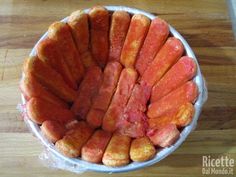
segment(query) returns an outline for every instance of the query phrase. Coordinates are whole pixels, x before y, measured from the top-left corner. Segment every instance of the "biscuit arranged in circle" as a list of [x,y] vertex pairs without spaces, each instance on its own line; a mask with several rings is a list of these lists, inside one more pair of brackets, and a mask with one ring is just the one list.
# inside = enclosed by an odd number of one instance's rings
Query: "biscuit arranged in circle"
[[67,157],[78,158],[94,163],[115,167],[127,165],[131,162],[141,162],[150,160],[158,153],[158,149],[171,146],[177,141],[183,128],[191,123],[195,112],[194,104],[198,97],[198,88],[193,79],[198,71],[194,59],[185,55],[184,46],[180,40],[170,35],[168,23],[158,17],[151,20],[143,14],[130,14],[124,11],[109,12],[105,7],[95,6],[87,13],[81,10],[71,13],[67,22],[55,22],[49,26],[47,37],[38,43],[36,56],[31,56],[26,59],[23,69],[24,76],[20,84],[21,91],[27,101],[26,106],[27,116],[41,127],[41,131],[48,140],[55,144],[56,149]]

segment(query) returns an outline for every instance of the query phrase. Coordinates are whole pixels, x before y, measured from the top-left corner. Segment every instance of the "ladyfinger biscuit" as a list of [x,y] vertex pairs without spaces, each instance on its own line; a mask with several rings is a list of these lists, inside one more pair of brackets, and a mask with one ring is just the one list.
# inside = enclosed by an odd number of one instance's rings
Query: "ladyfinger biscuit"
[[186,103],[181,106],[180,107],[173,120],[172,123],[176,124],[177,127],[182,127],[186,126],[191,123],[191,122],[193,118],[194,112],[195,114],[195,109],[193,105],[191,104],[193,103],[188,102]]
[[134,88],[127,104],[126,109],[127,113],[129,111],[135,110],[143,112],[147,111],[146,110],[146,105],[150,97],[151,92],[151,88],[147,85],[144,83],[140,83],[142,84],[136,83],[138,84],[135,84]]
[[85,69],[87,69],[91,66],[96,66],[97,64],[95,60],[94,60],[90,51],[89,50],[81,54],[81,59],[84,65]]
[[93,108],[91,107],[86,117],[86,120],[91,127],[97,128],[101,126],[102,125],[102,121],[106,111],[101,110],[99,109]]
[[66,130],[65,126],[58,122],[58,121],[51,120],[47,120],[45,121],[44,121],[41,127],[40,126],[42,132],[46,137],[47,138],[53,143],[54,143],[62,138],[65,134],[67,130]]
[[103,118],[106,111],[107,110],[111,100],[116,88],[119,78],[122,68],[121,64],[119,62],[113,61],[114,62],[109,62],[106,66],[103,75],[103,80],[98,92],[93,101],[92,106],[88,114],[86,119],[89,124],[95,127],[97,127],[101,126],[102,122],[102,118]]
[[164,148],[165,147],[172,146],[170,145],[174,144],[179,137],[180,135],[180,133],[176,127],[177,126],[173,124],[169,124],[156,130],[150,134],[148,136],[154,145],[156,145]]
[[107,110],[103,119],[103,123],[102,128],[107,131],[112,132],[116,130],[117,126],[117,124],[122,115],[126,104],[131,94],[133,88],[137,79],[137,73],[134,69],[128,68],[126,68],[122,70],[118,83],[117,88],[115,92],[111,102]]
[[68,102],[73,102],[76,98],[77,94],[76,91],[69,87],[65,81],[64,80],[62,76],[46,63],[40,60],[38,57],[34,56],[26,59],[23,66],[23,70],[26,75],[29,74],[34,76],[42,85],[47,87],[50,91],[62,99]]
[[110,101],[112,97],[118,82],[122,69],[121,63],[113,61],[115,62],[109,62],[106,66],[104,70],[103,76],[103,80],[100,89],[99,87],[99,91],[95,98],[93,102],[93,107],[97,109],[100,109],[106,111],[109,105]]
[[191,80],[196,73],[196,65],[192,58],[191,58],[187,56],[183,56],[185,57],[181,57],[179,61],[174,65],[173,66],[153,88],[152,91],[151,98],[151,102],[153,102],[157,101],[161,98],[177,88],[189,80]]
[[78,96],[73,104],[71,109],[79,118],[80,119],[86,119],[86,116],[92,104],[92,100],[97,93],[99,88],[101,84],[102,78],[102,73],[101,69],[97,66],[91,66],[87,71],[79,87],[78,94]]
[[79,53],[79,54],[83,54],[83,53],[88,51],[89,47],[89,29],[88,14],[87,14],[80,10],[79,10],[72,12],[68,19],[68,25],[70,26],[73,37],[74,40]]
[[127,104],[124,110],[122,117],[118,123],[118,128],[119,132],[125,135],[135,138],[144,136],[146,131],[147,125],[146,119],[147,119],[146,115],[144,113],[146,110],[146,105],[149,99],[151,90],[147,85],[141,84],[135,84],[134,88]]
[[73,76],[77,83],[79,83],[81,80],[83,76],[84,72],[84,67],[78,52],[77,50],[72,36],[70,27],[66,23],[60,22],[55,22],[49,26],[48,33],[48,37],[51,39],[56,41],[58,46],[59,46],[60,51],[62,51],[63,57],[65,62],[69,68],[72,73]]
[[131,160],[135,161],[136,162],[141,162],[149,160],[156,154],[156,150],[154,146],[151,141],[150,141],[148,137],[144,136],[146,137],[138,138],[137,138],[133,140],[132,141],[130,149],[130,156]]
[[153,118],[148,119],[149,128],[152,129],[160,129],[160,128],[165,126],[173,122],[173,120],[175,115],[173,114],[169,114],[171,115],[164,115],[159,117]]
[[62,100],[58,97],[53,94],[40,84],[34,76],[30,74],[25,75],[20,82],[20,89],[24,96],[26,100],[28,100],[33,97],[38,97],[43,99],[58,106],[60,106],[64,108],[68,108],[68,107],[67,103]]
[[70,15],[67,24],[71,27],[72,35],[79,53],[81,57],[82,62],[85,68],[87,68],[93,65],[96,65],[96,63],[93,58],[92,55],[89,50],[89,29],[88,14],[87,14],[80,10],[74,12]]
[[38,98],[34,98],[33,96],[26,104],[27,114],[31,120],[38,124],[42,124],[44,121],[49,120],[54,120],[59,122],[63,124],[67,123],[75,119],[76,118],[72,111],[68,110],[70,109],[63,108],[51,103],[44,100],[45,99]]
[[165,115],[159,117],[148,119],[149,128],[154,129],[158,129],[171,123],[172,124],[176,125],[179,128],[184,127],[190,124],[193,118],[194,112],[195,114],[195,109],[191,102],[187,102],[185,103],[179,107],[178,108],[178,109],[171,112]]
[[190,81],[188,82],[187,82],[183,85],[170,93],[159,100],[150,104],[148,107],[147,116],[150,118],[160,117],[161,116],[167,114],[176,110],[182,105],[187,102],[189,102],[194,103],[198,95],[198,90],[197,86],[194,82]]
[[146,37],[144,41],[143,45],[137,57],[137,60],[135,66],[135,67],[141,76],[144,72],[148,66],[152,61],[157,53],[165,42],[169,34],[169,28],[167,23],[163,20],[157,17],[156,18],[152,20],[151,24]]
[[109,35],[110,48],[109,53],[109,61],[120,61],[120,56],[121,52],[126,36],[129,27],[130,21],[130,17],[128,13],[124,11],[116,11],[112,14],[111,25]]
[[102,158],[108,143],[109,143],[110,137],[111,139],[111,134],[102,130],[97,130],[87,142],[82,148],[81,155],[82,159],[93,163],[98,163],[102,162]]
[[37,45],[37,54],[39,58],[40,59],[48,64],[59,73],[61,74],[63,78],[70,87],[74,89],[77,89],[77,84],[70,70],[66,64],[64,60],[61,52],[60,52],[56,42],[54,40],[47,38],[43,40]]
[[118,134],[119,133],[114,133],[107,147],[103,156],[102,161],[104,165],[116,167],[121,166],[123,166],[129,163],[129,154],[131,139],[130,137]]
[[122,119],[117,123],[117,130],[120,134],[128,136],[133,138],[137,138],[145,136],[147,128],[148,128],[147,117],[143,112],[134,112],[136,111],[132,112],[132,117],[133,115],[134,120]]
[[107,62],[108,55],[109,49],[109,15],[108,10],[101,6],[95,6],[97,7],[93,7],[89,12],[90,32],[90,37],[91,35],[90,42],[92,54],[93,57],[102,68],[104,68]]
[[134,67],[134,63],[135,65],[136,58],[141,47],[146,36],[150,23],[150,22],[149,18],[141,14],[135,14],[131,19],[130,25],[128,31],[121,54],[120,61],[125,67],[135,68]]
[[141,78],[141,82],[145,82],[147,84],[151,87],[153,87],[155,83],[161,79],[166,72],[181,56],[183,54],[184,48],[180,40],[174,37],[170,37],[163,46],[157,54],[154,59],[149,65],[146,69]]
[[94,130],[86,123],[84,121],[80,121],[74,128],[67,132],[65,136],[63,138],[56,142],[55,146],[59,152],[68,157],[74,158],[80,156],[81,154],[81,150],[83,146],[88,140],[92,134]]

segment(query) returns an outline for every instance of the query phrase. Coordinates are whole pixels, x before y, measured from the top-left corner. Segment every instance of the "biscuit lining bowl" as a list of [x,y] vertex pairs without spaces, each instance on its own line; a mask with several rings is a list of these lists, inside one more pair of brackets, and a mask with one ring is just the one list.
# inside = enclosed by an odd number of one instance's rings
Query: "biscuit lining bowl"
[[[181,131],[180,137],[175,144],[167,148],[161,149],[163,150],[158,151],[154,158],[148,161],[144,162],[133,162],[125,166],[119,167],[110,167],[100,164],[96,164],[84,161],[79,158],[70,158],[66,157],[56,150],[53,143],[49,142],[42,134],[40,128],[37,124],[33,122],[29,119],[24,119],[29,128],[33,133],[41,142],[46,148],[49,155],[49,158],[53,158],[52,162],[49,165],[57,168],[69,170],[74,172],[79,173],[83,172],[87,170],[89,171],[93,171],[109,173],[115,173],[131,171],[155,164],[166,157],[178,148],[185,140],[192,130],[193,131],[195,129],[202,107],[207,98],[207,91],[203,77],[201,73],[200,68],[194,53],[186,41],[174,28],[169,25],[171,35],[181,40],[185,50],[186,55],[193,58],[197,66],[197,73],[193,80],[198,85],[199,95],[194,105],[196,111],[195,112],[192,122]],[[108,11],[112,12],[116,10],[121,10],[126,11],[132,15],[135,14],[142,14],[146,16],[152,20],[157,17],[149,13],[138,9],[121,6],[104,6]],[[43,40],[47,35],[47,31],[39,40],[31,51],[30,56],[36,55],[36,47],[42,39]],[[27,103],[22,93],[21,96],[23,104]],[[60,21],[67,22],[68,16]],[[89,9],[85,9],[84,12],[88,13]],[[24,75],[21,76],[24,77]]]

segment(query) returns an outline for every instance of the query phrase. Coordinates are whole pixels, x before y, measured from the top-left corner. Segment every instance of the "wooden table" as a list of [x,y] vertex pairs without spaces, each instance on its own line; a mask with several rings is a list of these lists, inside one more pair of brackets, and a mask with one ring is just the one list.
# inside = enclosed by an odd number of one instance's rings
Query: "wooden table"
[[[154,176],[177,176],[181,177],[202,176],[202,155],[210,155],[215,158],[222,155],[227,155],[236,161],[236,52],[236,45],[231,26],[231,21],[228,13],[227,2],[223,0],[191,0],[173,1],[169,0],[157,1],[146,0],[140,1],[124,1],[118,0],[112,1],[106,0],[100,1],[96,0],[70,1],[32,1],[28,0],[22,1],[10,0],[12,1],[0,0],[0,109],[0,175],[5,177],[10,176],[38,177],[55,176],[78,176],[66,171],[49,169],[42,164],[38,157],[43,149],[39,142],[29,132],[22,120],[19,111],[15,108],[20,101],[20,93],[18,87],[19,80],[21,76],[21,69],[24,58],[27,57],[31,49],[35,43],[53,21],[59,20],[68,15],[73,11],[77,9],[89,7],[96,5],[122,5],[140,8],[155,14],[166,20],[178,30],[187,40],[195,52],[208,85],[209,95],[208,101],[205,105],[199,121],[197,129],[192,133],[178,150],[168,157],[157,164],[147,168],[133,172],[121,174],[115,174],[112,176],[141,176],[145,177]],[[86,172],[80,176],[111,176],[107,174],[100,174],[92,172]],[[234,166],[234,175],[236,175],[236,170]]]

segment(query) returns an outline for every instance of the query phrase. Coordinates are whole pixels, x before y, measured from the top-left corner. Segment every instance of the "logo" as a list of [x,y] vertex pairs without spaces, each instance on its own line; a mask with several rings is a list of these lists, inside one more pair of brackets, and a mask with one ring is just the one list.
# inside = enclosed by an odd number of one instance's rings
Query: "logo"
[[235,164],[235,160],[234,159],[227,156],[222,156],[218,158],[213,158],[209,155],[207,156],[203,156],[202,159],[202,174],[205,175],[232,175],[234,174],[234,170],[233,168]]

